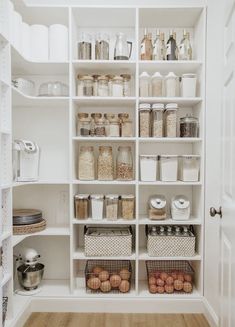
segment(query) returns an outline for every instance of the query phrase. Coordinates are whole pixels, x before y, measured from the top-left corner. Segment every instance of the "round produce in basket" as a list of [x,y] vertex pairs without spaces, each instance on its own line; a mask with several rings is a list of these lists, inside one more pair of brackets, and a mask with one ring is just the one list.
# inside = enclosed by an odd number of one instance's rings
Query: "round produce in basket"
[[128,280],[122,280],[119,286],[119,288],[120,292],[124,293],[128,292],[130,288],[130,284]]
[[154,294],[157,293],[157,286],[152,284],[153,285],[149,285],[149,289],[150,293]]
[[119,286],[121,282],[121,277],[119,275],[115,274],[116,275],[112,275],[110,278],[110,283],[112,288],[116,288],[119,287]]
[[163,287],[165,283],[161,278],[159,278],[156,280],[156,284],[161,287]]
[[166,280],[166,284],[169,285],[173,285],[174,281],[173,277],[169,276],[168,277]]
[[111,291],[111,286],[110,281],[106,280],[107,281],[102,282],[100,287],[101,291],[106,293]]
[[119,273],[120,276],[122,280],[129,280],[131,275],[131,272],[127,269],[122,269]]
[[181,273],[179,273],[177,279],[183,282],[184,282],[184,275]]
[[157,293],[163,294],[165,291],[164,287],[162,286],[157,286]]
[[109,272],[105,270],[104,270],[100,272],[98,278],[99,276],[100,281],[103,282],[108,280],[109,278]]
[[93,268],[92,271],[96,276],[97,278],[100,272],[101,273],[104,269],[101,267],[97,266]]
[[100,288],[101,282],[99,278],[95,277],[92,277],[88,279],[87,284],[88,287],[93,290],[96,290]]
[[189,293],[191,293],[193,288],[191,283],[189,282],[184,282],[183,284],[183,288],[184,292]]
[[189,274],[184,274],[184,280],[187,282],[192,282],[192,276]]
[[174,292],[174,285],[172,284],[170,285],[165,285],[165,289],[166,293],[171,294]]
[[156,285],[156,281],[157,281],[155,277],[149,277],[148,283],[150,284],[148,285]]
[[174,281],[174,286],[175,290],[179,291],[183,289],[183,282],[180,280],[178,279]]
[[163,271],[160,275],[160,278],[164,281],[166,281],[167,277],[168,279],[168,274],[164,272]]
[[176,280],[178,276],[178,273],[176,272],[172,272],[171,275],[174,281],[175,280]]

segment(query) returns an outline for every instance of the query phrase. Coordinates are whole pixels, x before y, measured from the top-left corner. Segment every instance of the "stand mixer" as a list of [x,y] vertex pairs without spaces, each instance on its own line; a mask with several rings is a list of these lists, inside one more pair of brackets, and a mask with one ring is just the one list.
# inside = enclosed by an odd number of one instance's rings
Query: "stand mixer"
[[22,254],[17,255],[17,262],[22,261],[23,263],[18,266],[17,271],[18,280],[20,285],[22,289],[17,290],[16,292],[21,295],[32,295],[37,293],[41,290],[39,286],[43,277],[44,271],[44,265],[38,262],[38,260],[40,256],[35,249],[27,248],[22,251]]

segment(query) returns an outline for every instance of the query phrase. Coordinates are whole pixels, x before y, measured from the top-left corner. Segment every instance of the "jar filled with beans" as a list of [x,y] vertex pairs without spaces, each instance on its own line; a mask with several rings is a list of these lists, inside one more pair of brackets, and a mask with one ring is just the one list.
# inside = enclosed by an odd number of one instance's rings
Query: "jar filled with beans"
[[117,164],[116,163],[117,171],[117,179],[120,180],[126,181],[133,180],[133,160],[132,156],[131,147],[129,146],[120,146],[118,147]]

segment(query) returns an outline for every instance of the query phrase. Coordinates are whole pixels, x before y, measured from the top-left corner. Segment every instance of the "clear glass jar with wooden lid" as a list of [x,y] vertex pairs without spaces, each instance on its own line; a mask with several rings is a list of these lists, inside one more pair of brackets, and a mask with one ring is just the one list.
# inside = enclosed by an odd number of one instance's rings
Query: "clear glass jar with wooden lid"
[[98,96],[98,79],[100,75],[92,75],[93,77],[93,96]]
[[94,80],[92,76],[88,75],[84,75],[80,77],[80,82],[82,83],[83,87],[83,91],[81,96],[93,96],[93,80]]
[[91,117],[90,130],[90,136],[93,136],[94,138],[95,134],[95,123],[96,119],[98,119],[102,118],[102,114],[100,113],[91,113]]
[[112,147],[110,146],[101,146],[99,147],[98,164],[98,180],[113,180],[114,178],[114,164],[113,160]]
[[87,117],[89,117],[88,113],[78,113],[77,116],[77,121],[76,128],[78,137],[79,136],[81,136],[81,121],[85,119],[90,119]]
[[102,118],[98,119],[96,119],[95,122],[95,136],[100,137],[105,137],[106,135],[105,124],[105,120]]
[[109,79],[108,76],[104,75],[102,75],[98,77],[98,96],[102,97],[106,97],[109,96],[109,90],[108,83]]
[[121,76],[117,75],[115,75],[112,80],[112,96],[115,97],[122,97],[123,95],[123,78]]
[[83,76],[85,76],[80,74],[78,75],[77,76],[77,96],[82,96],[84,95],[83,92],[84,85],[83,80]]
[[122,74],[121,76],[123,79],[123,95],[124,97],[128,97],[131,96],[131,85],[130,83],[131,79],[131,75],[129,74]]
[[115,137],[120,137],[120,124],[119,119],[110,119],[109,122],[109,134],[106,136]]
[[75,203],[75,218],[78,219],[88,219],[89,215],[89,195],[87,194],[77,194],[79,195],[75,195],[74,199]]

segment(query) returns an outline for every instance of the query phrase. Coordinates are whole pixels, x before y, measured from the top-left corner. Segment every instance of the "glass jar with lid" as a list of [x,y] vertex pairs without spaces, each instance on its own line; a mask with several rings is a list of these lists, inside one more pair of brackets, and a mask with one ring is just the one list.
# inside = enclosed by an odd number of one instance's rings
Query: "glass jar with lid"
[[90,135],[91,123],[91,119],[89,118],[82,118],[79,120],[78,129],[78,134],[79,136],[83,136],[86,137]]
[[96,37],[95,50],[95,59],[98,60],[109,60],[109,35],[105,33],[98,33]]
[[95,136],[95,121],[98,119],[102,118],[102,114],[100,113],[91,113],[91,117],[90,130],[90,134],[91,136]]
[[135,196],[131,194],[126,194],[128,195],[122,195],[121,198],[121,218],[123,219],[130,220],[134,219],[135,205]]
[[89,75],[85,75],[81,77],[81,79],[83,83],[83,96],[89,96],[87,97],[93,96],[93,77]]
[[89,195],[87,194],[77,194],[79,195],[75,195],[75,218],[78,219],[87,219],[89,216]]
[[178,105],[175,103],[171,103],[166,105],[165,118],[165,136],[168,137],[175,138],[177,135],[177,115]]
[[131,75],[129,74],[122,74],[121,76],[123,79],[123,95],[124,97],[128,97],[131,96],[131,85],[130,83],[131,79]]
[[112,147],[110,146],[101,146],[99,147],[98,164],[98,180],[113,180],[114,178],[114,164],[113,160]]
[[180,137],[198,137],[199,124],[197,118],[187,114],[185,117],[180,118]]
[[81,146],[78,159],[78,179],[81,180],[94,180],[95,178],[95,161],[94,150],[93,146]]
[[182,195],[178,195],[174,197],[173,197],[171,201],[171,215],[173,220],[188,220],[190,217],[190,202],[188,198],[186,196]]
[[173,72],[169,72],[169,73],[165,78],[165,83],[166,97],[176,97],[177,95],[177,77]]
[[89,116],[88,113],[78,113],[77,116],[77,122],[76,127],[78,137],[79,136],[81,136],[81,123],[80,125],[81,120],[86,119],[88,119]]
[[122,97],[123,95],[123,78],[121,76],[115,75],[112,80],[112,96],[117,97]]
[[93,75],[93,96],[98,96],[98,79],[100,75]]
[[114,137],[119,137],[120,135],[120,123],[118,119],[110,119],[109,122],[109,135],[107,136]]
[[164,104],[160,103],[156,103],[152,105],[152,137],[163,137],[163,129],[164,125],[163,122]]
[[150,76],[147,72],[143,72],[139,77],[139,91],[140,97],[147,97],[151,96],[150,87]]
[[155,196],[151,196],[149,200],[149,219],[154,220],[159,220],[166,219],[167,211],[166,212],[167,206],[167,204],[166,199],[164,195],[153,195]]
[[109,79],[106,75],[102,75],[98,77],[98,96],[105,97],[109,96],[109,90],[108,83]]
[[195,182],[199,181],[200,163],[200,155],[184,155],[180,156],[180,180],[186,182]]
[[127,120],[123,120],[121,124],[121,137],[132,137],[133,135],[133,121],[129,119]]
[[115,75],[109,74],[107,75],[106,75],[108,79],[108,90],[109,96],[112,96],[112,91],[113,79]]
[[86,33],[82,33],[79,39],[78,46],[78,59],[83,60],[91,60],[92,58],[92,38],[90,34]]
[[95,136],[101,137],[105,137],[106,135],[105,126],[105,122],[103,118],[98,118],[100,119],[96,119],[95,122]]
[[131,147],[129,146],[120,146],[118,147],[117,162],[116,166],[117,168],[117,179],[120,180],[126,181],[131,180],[133,180],[133,161]]
[[162,97],[163,95],[163,77],[159,72],[155,72],[155,73],[152,77],[151,83],[152,89],[152,96],[155,97]]
[[81,96],[85,95],[83,93],[84,84],[83,81],[83,76],[85,75],[79,75],[81,74],[77,75],[77,96]]
[[139,105],[139,136],[142,137],[150,137],[150,123],[151,109],[151,105],[147,103],[143,103]]
[[106,202],[106,216],[107,220],[116,220],[118,219],[118,215],[119,199],[119,195],[113,194],[109,194],[105,196]]

